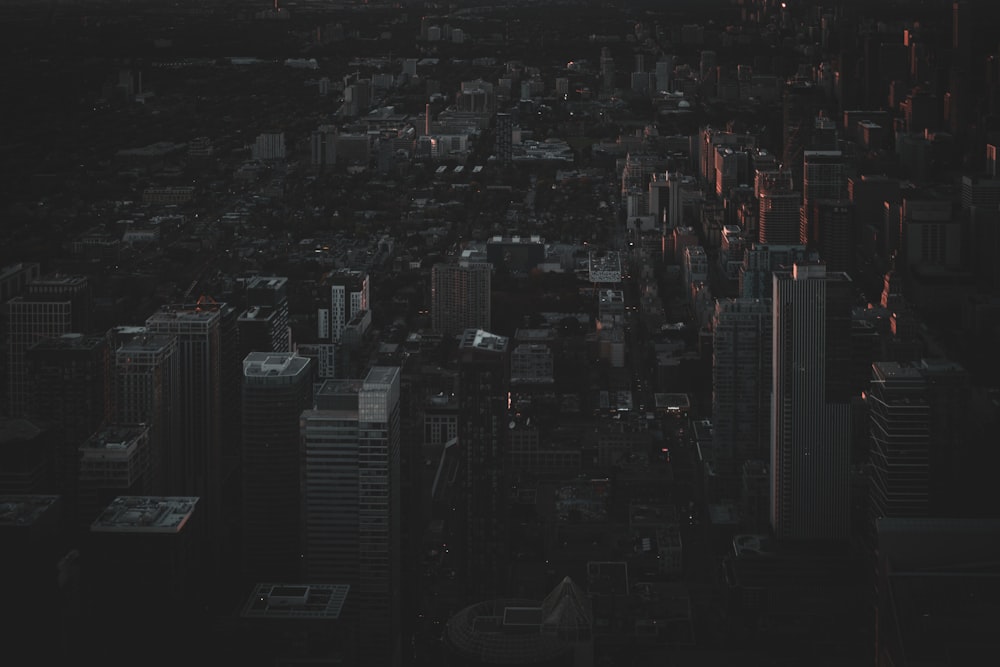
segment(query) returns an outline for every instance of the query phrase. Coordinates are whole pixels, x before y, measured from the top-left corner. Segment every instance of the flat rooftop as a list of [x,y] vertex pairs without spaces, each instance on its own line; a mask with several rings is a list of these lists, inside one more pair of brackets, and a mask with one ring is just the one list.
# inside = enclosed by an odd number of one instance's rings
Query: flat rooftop
[[306,584],[258,583],[253,590],[240,613],[243,618],[271,618],[335,620],[339,618],[351,586],[344,584]]
[[243,375],[248,378],[257,377],[296,377],[309,367],[310,359],[293,353],[267,352],[250,352],[243,362]]
[[466,349],[472,348],[493,351],[502,351],[506,348],[508,339],[506,337],[493,334],[481,329],[467,329],[464,333],[460,345],[461,348]]
[[108,506],[91,526],[91,532],[151,534],[175,534],[180,532],[189,519],[199,498],[191,496],[119,496]]
[[58,501],[59,495],[9,494],[0,496],[0,526],[29,526],[33,524]]

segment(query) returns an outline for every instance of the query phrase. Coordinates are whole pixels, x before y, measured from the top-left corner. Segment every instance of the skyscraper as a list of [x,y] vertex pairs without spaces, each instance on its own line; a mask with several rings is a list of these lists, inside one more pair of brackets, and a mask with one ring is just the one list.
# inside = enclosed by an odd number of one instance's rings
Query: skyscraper
[[929,517],[929,459],[931,418],[926,379],[917,366],[881,361],[872,365],[871,389],[867,396],[870,418],[872,479],[871,492],[871,509],[874,518]]
[[468,328],[489,328],[491,320],[491,288],[492,266],[489,262],[464,260],[456,262],[442,262],[432,266],[431,281],[431,310],[432,328],[447,335],[458,335]]
[[179,400],[180,384],[177,341],[174,335],[142,333],[124,343],[113,352],[112,375],[113,422],[124,424],[146,424],[148,430],[152,491],[153,495],[169,495],[175,490],[183,487],[179,437],[181,416]]
[[813,229],[816,225],[814,203],[821,199],[839,200],[845,197],[847,184],[842,151],[833,150],[819,151],[815,150],[806,150],[803,154],[803,193],[799,227],[799,243],[805,245],[815,245],[815,234]]
[[199,497],[199,508],[202,513],[203,538],[210,543],[205,553],[210,565],[217,566],[221,557],[223,475],[222,470],[222,342],[221,329],[222,313],[217,304],[200,302],[193,304],[177,304],[164,307],[145,320],[148,333],[172,335],[176,338],[180,385],[179,398],[178,469],[182,495]]
[[508,429],[509,377],[509,350],[508,339],[480,329],[466,329],[459,344],[459,417],[458,432],[464,504],[464,574],[468,599],[488,599],[502,593],[505,589],[509,547],[507,537],[507,483],[504,465],[504,452]]
[[795,81],[787,84],[783,93],[783,152],[782,167],[791,171],[796,190],[801,188],[802,182],[804,151],[810,146],[818,109],[818,99],[819,89],[810,81]]
[[755,178],[755,188],[759,203],[758,230],[758,241],[763,244],[791,245],[799,243],[799,226],[801,195],[793,189],[792,175],[790,170],[783,169],[772,171],[757,171]]
[[254,351],[266,352],[270,351],[283,352],[290,351],[290,336],[288,318],[287,278],[272,276],[255,276],[247,282],[247,309],[241,313],[238,319],[239,338],[241,358]]
[[506,166],[510,164],[512,160],[513,132],[513,118],[510,114],[504,113],[497,113],[495,117],[495,149],[497,157],[501,164]]
[[777,538],[793,540],[837,540],[847,538],[850,528],[849,473],[851,427],[849,397],[851,279],[846,274],[827,272],[824,263],[795,263],[791,270],[774,271],[773,280],[773,326],[771,425],[771,524]]
[[299,542],[301,521],[300,464],[300,414],[312,406],[312,372],[310,359],[286,352],[250,352],[243,363],[242,408],[242,514],[241,548],[243,573],[258,580],[295,580],[300,575],[301,547]]
[[58,492],[64,496],[66,517],[75,526],[77,522],[79,474],[80,470],[80,446],[107,421],[110,411],[110,364],[106,339],[102,336],[88,336],[73,333],[39,340],[24,353],[24,366],[27,376],[27,416],[36,422],[48,424],[52,426],[55,449],[55,481]]
[[327,326],[320,326],[319,337],[334,343],[340,343],[347,325],[360,311],[369,309],[370,289],[369,278],[366,272],[358,271],[343,271],[329,276],[329,310],[320,309],[319,320]]
[[12,417],[24,417],[27,404],[28,379],[23,355],[29,347],[42,339],[69,333],[90,333],[92,322],[92,294],[87,278],[82,276],[49,275],[30,281],[25,287],[23,296],[15,297],[6,303],[7,315],[7,329],[8,415]]
[[319,387],[314,398],[314,408],[301,413],[301,431],[305,457],[302,470],[304,574],[305,580],[348,583],[353,590],[360,630],[360,651],[369,665],[397,665],[400,657],[400,411],[400,371],[398,367],[372,366],[363,380],[328,380]]
[[767,458],[770,427],[768,416],[770,408],[771,330],[772,324],[770,299],[740,299],[717,299],[714,318],[712,419],[713,429],[713,441],[735,461]]

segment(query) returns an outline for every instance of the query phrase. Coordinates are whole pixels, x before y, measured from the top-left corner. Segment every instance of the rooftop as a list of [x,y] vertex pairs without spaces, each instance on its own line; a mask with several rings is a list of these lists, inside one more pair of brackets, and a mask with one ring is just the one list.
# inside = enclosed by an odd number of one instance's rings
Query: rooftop
[[254,588],[243,608],[241,614],[242,618],[275,618],[336,620],[340,617],[350,588],[348,584],[305,584],[259,583]]
[[243,372],[245,377],[294,377],[299,375],[308,368],[311,360],[293,353],[265,352],[250,352],[243,362]]
[[0,526],[29,526],[35,522],[58,501],[59,495],[45,495],[11,494],[9,495],[0,495]]
[[161,534],[178,534],[189,520],[199,498],[190,496],[174,496],[170,497],[152,496],[119,496],[108,506],[91,526],[91,532]]
[[472,348],[493,351],[503,351],[507,346],[508,341],[507,337],[496,335],[481,329],[467,329],[463,334],[460,347],[466,349]]

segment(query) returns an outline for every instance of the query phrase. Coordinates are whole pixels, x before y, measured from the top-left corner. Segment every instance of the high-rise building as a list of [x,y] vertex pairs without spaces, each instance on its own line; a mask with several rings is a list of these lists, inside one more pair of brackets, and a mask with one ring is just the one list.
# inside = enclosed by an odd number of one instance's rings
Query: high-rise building
[[124,343],[113,352],[112,373],[112,386],[113,422],[123,424],[146,424],[148,432],[152,486],[151,495],[170,495],[173,490],[183,488],[183,473],[181,465],[179,433],[181,428],[179,359],[176,336],[168,334],[149,334],[143,333]]
[[320,327],[319,338],[336,343],[341,343],[347,325],[360,311],[369,309],[370,290],[368,273],[361,271],[343,271],[331,275],[328,283],[329,289],[329,310],[321,309],[319,315],[320,321],[327,323],[327,327]]
[[504,464],[504,448],[508,427],[509,381],[510,368],[508,339],[480,329],[466,329],[459,343],[459,415],[458,433],[464,504],[464,577],[469,599],[488,599],[504,592],[508,565],[507,486]]
[[178,470],[183,496],[198,496],[202,518],[203,536],[209,543],[205,553],[212,565],[217,565],[221,554],[223,480],[222,465],[223,410],[222,397],[222,342],[221,323],[223,314],[217,303],[169,304],[148,318],[145,324],[148,333],[172,335],[176,338],[178,362],[179,395]]
[[853,269],[855,253],[854,232],[855,228],[854,217],[854,206],[847,199],[814,199],[810,202],[811,212],[802,231],[809,235],[799,241],[809,249],[816,251],[831,271],[849,272]]
[[79,446],[79,478],[76,513],[78,523],[87,530],[106,507],[120,495],[149,495],[152,483],[152,466],[148,426],[141,424],[113,424],[98,430]]
[[508,165],[512,162],[513,139],[513,118],[510,114],[504,113],[497,113],[495,116],[495,149],[497,157],[502,165]]
[[771,299],[717,299],[714,317],[712,414],[713,441],[735,461],[767,458],[770,428],[768,416],[770,410],[771,354]]
[[337,126],[333,125],[321,125],[311,133],[310,139],[311,159],[312,165],[321,169],[334,166],[337,161],[336,141],[339,132]]
[[41,276],[39,263],[20,262],[0,268],[0,303],[6,304],[11,299],[22,294],[28,284]]
[[247,282],[247,309],[240,314],[238,321],[240,352],[243,359],[251,352],[289,352],[291,345],[288,318],[287,277],[256,276]]
[[468,328],[489,328],[491,320],[491,290],[492,264],[486,261],[476,261],[443,262],[433,265],[431,275],[431,317],[433,330],[449,335],[458,335]]
[[66,501],[66,518],[75,525],[76,519],[80,465],[80,445],[105,423],[110,415],[110,360],[105,337],[72,333],[39,340],[24,353],[24,366],[28,376],[27,417],[39,423],[46,423],[52,425],[55,448],[54,467],[56,488]]
[[898,225],[894,230],[886,229],[885,203],[888,202],[891,208],[898,208],[901,200],[900,183],[897,179],[878,175],[863,175],[849,177],[847,182],[848,198],[854,205],[856,230],[859,235],[870,229],[876,238],[876,246],[873,250],[877,251],[883,259],[888,260],[891,249],[898,249]]
[[840,540],[848,537],[850,529],[850,444],[851,420],[849,399],[851,303],[851,281],[847,274],[827,272],[824,263],[795,263],[791,269],[775,271],[773,278],[773,325],[771,428],[771,522],[776,538],[786,540]]
[[23,354],[32,345],[43,339],[69,333],[90,333],[92,322],[92,294],[87,278],[82,276],[51,275],[32,280],[25,285],[24,294],[6,302],[7,320],[7,338],[6,343],[8,384],[7,389],[8,415],[12,417],[24,417],[27,405],[28,378]]
[[[108,665],[131,664],[139,656],[155,651],[155,660],[170,663],[181,662],[190,651],[189,642],[165,641],[164,637],[184,637],[200,646],[208,636],[204,602],[206,589],[195,575],[199,566],[198,549],[200,545],[198,524],[200,505],[198,497],[117,496],[100,514],[90,527],[88,540],[81,550],[85,636],[80,649],[83,655]],[[119,635],[114,642],[107,639],[107,627],[117,627]]]
[[819,90],[814,83],[806,81],[795,81],[786,85],[783,94],[783,150],[782,167],[791,171],[795,188],[800,189],[802,185],[804,151],[810,147],[818,109],[818,100]]
[[300,534],[301,518],[300,468],[300,415],[312,405],[312,372],[310,359],[286,352],[250,352],[243,362],[241,483],[242,512],[241,549],[243,574],[258,580],[294,580],[300,576],[301,558]]
[[770,298],[773,290],[772,279],[773,272],[778,268],[791,266],[795,262],[806,260],[809,256],[804,245],[781,245],[755,244],[744,251],[743,262],[739,272],[739,297],[746,299],[759,299]]
[[867,395],[870,419],[872,479],[870,508],[875,519],[885,517],[929,517],[929,461],[931,417],[926,378],[916,366],[894,362],[879,361],[872,365],[871,388]]
[[806,150],[803,154],[803,194],[799,225],[799,243],[808,246],[816,246],[815,233],[814,202],[821,199],[840,200],[846,196],[846,183],[845,169],[842,152],[835,150],[822,151]]
[[788,170],[783,169],[776,171],[758,171],[755,176],[755,188],[759,203],[758,226],[758,241],[763,244],[780,245],[793,245],[799,243],[799,226],[801,195],[793,189],[792,173]]
[[367,664],[387,665],[398,664],[400,657],[400,494],[400,371],[398,367],[373,366],[363,380],[329,380],[316,389],[314,408],[301,413],[301,435],[304,448],[303,479],[303,546],[304,576],[306,580],[349,583],[358,613],[360,650]]

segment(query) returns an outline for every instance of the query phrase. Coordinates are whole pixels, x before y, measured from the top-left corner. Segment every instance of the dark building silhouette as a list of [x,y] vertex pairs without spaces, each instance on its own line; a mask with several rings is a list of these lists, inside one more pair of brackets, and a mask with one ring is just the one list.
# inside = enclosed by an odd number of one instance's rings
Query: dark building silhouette
[[85,334],[91,333],[93,310],[92,291],[86,276],[47,275],[31,281],[25,286],[23,296],[15,297],[6,303],[7,319],[6,337],[8,396],[8,417],[25,417],[27,406],[28,379],[24,356],[27,349],[42,339],[73,332]]
[[484,667],[488,665],[523,665],[533,667],[585,667],[594,664],[593,645],[594,617],[591,599],[567,576],[542,600],[503,598],[486,600],[462,609],[448,620],[444,632],[445,654],[444,664],[450,667]]
[[464,573],[468,599],[491,599],[505,591],[509,544],[507,537],[508,526],[507,485],[504,456],[508,428],[509,354],[508,338],[479,329],[466,329],[459,343],[459,379],[458,383],[459,411],[458,434],[464,502]]
[[775,271],[773,276],[774,342],[772,391],[771,496],[771,527],[779,540],[844,540],[850,531],[849,498],[850,434],[849,374],[851,365],[850,328],[851,280],[847,274],[827,272],[824,263],[795,263],[792,269]]
[[0,584],[12,601],[16,601],[17,612],[6,616],[4,622],[4,648],[12,655],[32,655],[31,660],[39,664],[64,664],[77,658],[80,620],[78,588],[79,584],[78,551],[68,549],[62,516],[63,500],[57,495],[0,493],[0,542],[4,545],[0,553]]
[[300,414],[312,405],[312,379],[311,360],[288,352],[250,352],[243,362],[242,406],[243,410],[241,472],[242,488],[241,557],[243,574],[254,580],[268,579],[294,581],[301,573],[301,487]]
[[181,444],[179,437],[181,427],[179,359],[176,336],[168,334],[151,334],[141,333],[123,343],[113,351],[112,386],[113,422],[124,424],[145,424],[148,429],[152,488],[149,495],[168,494],[183,488],[183,474],[181,464]]
[[248,281],[246,289],[247,309],[240,314],[238,319],[240,358],[244,359],[250,352],[287,352],[291,350],[287,289],[287,278],[257,276]]
[[[25,368],[28,376],[27,415],[34,421],[51,425],[55,439],[54,462],[54,488],[65,500],[65,517],[73,524],[77,523],[79,477],[81,459],[80,446],[107,421],[110,415],[110,363],[106,338],[102,336],[85,336],[81,334],[65,334],[61,336],[42,339],[25,351]],[[94,517],[79,517],[87,526]]]
[[301,413],[301,436],[304,449],[301,472],[303,511],[303,579],[309,581],[348,583],[355,596],[344,612],[357,620],[359,631],[357,638],[362,664],[395,665],[401,660],[400,503],[400,369],[392,366],[371,366],[364,379],[327,380],[315,391],[313,408]]
[[[193,645],[204,645],[208,626],[204,612],[205,586],[195,575],[199,568],[201,540],[197,533],[199,501],[196,497],[119,496],[107,506],[91,526],[87,542],[81,550],[86,638],[82,650],[88,657],[110,665],[134,664],[136,657],[155,650],[155,660],[165,662],[189,659]],[[117,628],[113,638],[108,636],[107,628]]]

